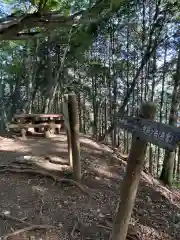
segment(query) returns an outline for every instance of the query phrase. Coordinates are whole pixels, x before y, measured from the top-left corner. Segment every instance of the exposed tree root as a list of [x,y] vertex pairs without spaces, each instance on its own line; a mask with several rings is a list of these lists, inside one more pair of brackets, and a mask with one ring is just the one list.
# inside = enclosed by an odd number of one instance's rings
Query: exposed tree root
[[48,157],[44,157],[44,159],[53,164],[64,165],[69,166],[70,169],[70,166],[66,164],[68,163],[66,162],[61,161],[57,160],[54,160],[47,156]]
[[80,189],[82,193],[86,195],[89,199],[91,199],[91,195],[88,191],[90,190],[87,190],[79,183],[71,179],[61,178],[53,174],[43,170],[39,170],[31,168],[19,167],[15,166],[11,167],[0,166],[0,173],[8,172],[15,173],[27,173],[31,174],[40,175],[51,178],[52,179],[57,182],[62,183],[68,183],[73,184]]
[[24,164],[19,163],[17,164],[21,164],[20,166],[18,165],[13,165],[15,164],[13,163],[17,163],[17,162],[12,162],[13,164],[5,165],[0,165],[0,171],[1,171],[8,168],[9,169],[19,169],[23,170],[28,169],[37,170],[33,164],[28,164],[28,166],[23,165],[25,166],[22,165]]
[[32,224],[22,220],[18,218],[12,216],[8,214],[0,213],[0,218],[4,219],[5,220],[10,220],[18,222],[28,226],[32,226]]
[[46,229],[53,228],[58,228],[58,227],[50,225],[34,225],[28,222],[27,222],[15,217],[8,214],[6,214],[0,213],[0,217],[5,220],[10,220],[18,222],[23,224],[27,226],[27,227],[19,229],[13,232],[8,234],[1,237],[1,240],[6,240],[10,237],[12,237],[19,234],[23,233],[27,231],[36,230]]
[[0,238],[3,240],[8,240],[9,237],[13,237],[13,236],[21,234],[25,232],[35,230],[50,229],[55,228],[53,229],[57,228],[56,229],[58,228],[56,226],[48,225],[33,225],[23,228],[17,230],[11,233],[5,235]]

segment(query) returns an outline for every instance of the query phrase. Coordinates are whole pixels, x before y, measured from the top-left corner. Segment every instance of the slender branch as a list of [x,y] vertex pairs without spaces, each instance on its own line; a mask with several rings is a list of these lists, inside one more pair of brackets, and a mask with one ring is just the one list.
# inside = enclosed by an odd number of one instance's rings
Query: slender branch
[[[148,45],[145,52],[140,65],[135,75],[131,84],[130,88],[128,89],[123,102],[114,118],[113,122],[110,126],[106,131],[105,134],[98,140],[102,141],[104,140],[106,136],[112,132],[117,123],[117,119],[121,117],[123,117],[124,111],[125,113],[125,108],[127,105],[130,97],[137,83],[137,80],[141,72],[145,65],[149,60],[152,54],[160,43],[165,40],[159,40],[160,35],[162,30],[165,23],[166,13],[166,11],[164,11],[164,15],[162,18],[161,15],[158,19],[159,7],[157,7],[156,10],[154,17],[154,21],[151,29],[149,35],[149,40]],[[157,36],[154,41],[152,41],[154,32],[156,31],[157,28],[159,30]]]

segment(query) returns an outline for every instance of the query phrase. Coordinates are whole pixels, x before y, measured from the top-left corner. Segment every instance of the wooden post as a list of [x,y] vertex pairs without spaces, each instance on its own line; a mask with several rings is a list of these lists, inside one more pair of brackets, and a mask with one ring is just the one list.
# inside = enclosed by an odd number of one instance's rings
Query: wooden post
[[72,153],[71,138],[70,128],[69,123],[69,118],[68,103],[68,95],[66,95],[68,94],[64,95],[63,112],[64,116],[64,122],[67,135],[68,152],[68,156],[69,162],[70,167],[73,168]]
[[77,101],[76,96],[75,94],[69,94],[68,97],[68,105],[69,119],[69,123],[71,134],[70,133],[71,139],[72,154],[73,170],[73,179],[76,181],[80,181],[81,179],[81,170],[80,151],[79,134],[79,130],[78,111],[78,105]]
[[[142,170],[143,170],[144,163],[146,152],[147,146],[147,142],[143,140],[142,140],[135,134],[133,137],[131,149],[127,162],[126,174],[123,180],[120,195],[121,200],[120,201],[115,219],[113,226],[112,233],[112,238],[110,237],[113,240],[125,240],[127,235],[129,222],[134,205],[137,191]],[[141,109],[141,113],[140,117],[153,120],[155,116],[156,108],[154,104],[150,103],[144,103]]]

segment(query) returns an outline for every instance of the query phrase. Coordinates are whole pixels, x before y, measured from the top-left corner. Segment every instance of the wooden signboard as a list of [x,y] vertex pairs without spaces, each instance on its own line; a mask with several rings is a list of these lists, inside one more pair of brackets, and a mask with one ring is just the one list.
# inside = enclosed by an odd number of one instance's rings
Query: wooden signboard
[[180,129],[177,128],[169,125],[160,123],[158,122],[142,119],[141,118],[139,122],[141,131],[139,131],[140,135],[140,137],[149,142],[162,148],[171,150],[171,151],[175,150],[176,146],[180,140]]
[[136,118],[128,116],[125,116],[123,119],[119,120],[119,124],[118,124],[121,128],[125,129],[130,132],[133,133],[135,132],[139,137],[146,141],[165,149],[169,149],[171,151],[175,150],[176,146],[180,140],[180,130],[179,128],[168,125],[153,121],[144,119],[142,118]]

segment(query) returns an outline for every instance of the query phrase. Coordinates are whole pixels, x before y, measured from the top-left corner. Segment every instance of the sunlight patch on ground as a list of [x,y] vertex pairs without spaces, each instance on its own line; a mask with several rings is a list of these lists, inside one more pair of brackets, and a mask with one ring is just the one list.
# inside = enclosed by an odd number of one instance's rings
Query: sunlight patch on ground
[[[169,235],[167,233],[159,231],[156,229],[155,228],[143,225],[138,226],[140,227],[141,236],[145,238],[142,239],[162,239],[167,240],[171,239]],[[149,238],[150,237],[152,238]]]
[[102,147],[100,145],[95,142],[94,143],[91,139],[81,138],[80,141],[82,143],[88,144],[92,146],[93,147],[100,149]]
[[55,145],[55,147],[63,150],[63,152],[68,150],[68,147],[66,143],[61,143],[57,142],[53,144]]
[[121,181],[123,180],[124,176],[125,175],[121,175],[117,172],[111,169],[112,168],[106,165],[107,166],[103,165],[105,166],[100,165],[102,166],[97,167],[94,169],[98,174],[100,176],[107,181],[113,178],[113,179],[117,179]]
[[111,152],[113,151],[109,149],[108,146],[102,145],[99,144],[90,139],[82,137],[80,139],[80,143],[89,144],[91,146],[100,150],[109,151],[107,152]]
[[69,166],[68,165],[64,165],[63,163],[63,165],[50,163],[49,161],[45,161],[43,162],[37,162],[36,165],[40,167],[48,170],[57,171],[63,171],[69,169]]
[[36,193],[44,194],[48,189],[41,186],[39,186],[35,185],[37,186],[32,186],[33,193],[34,192],[38,192]]
[[102,166],[96,169],[96,171],[101,175],[103,175],[107,177],[112,177],[112,174],[109,170],[108,166],[103,166],[105,167]]
[[[45,158],[47,157],[42,156],[38,156],[26,155],[24,156],[16,157],[17,161],[27,164],[33,164],[40,167],[44,169],[58,171],[63,171],[70,167],[69,166],[65,164],[69,162],[65,159],[60,157],[48,157],[48,159]],[[56,163],[54,163],[50,161],[54,161]]]
[[22,145],[21,143],[13,142],[14,141],[10,142],[12,141],[6,141],[8,142],[3,142],[3,143],[2,147],[0,144],[0,150],[4,151],[13,152],[17,150],[20,151],[22,148],[23,150],[24,151],[31,151],[31,148],[30,147],[26,145]]
[[63,141],[61,142],[66,141],[67,141],[67,136],[65,135],[59,135],[54,137],[53,136],[52,141],[58,141],[56,140],[61,141]]

